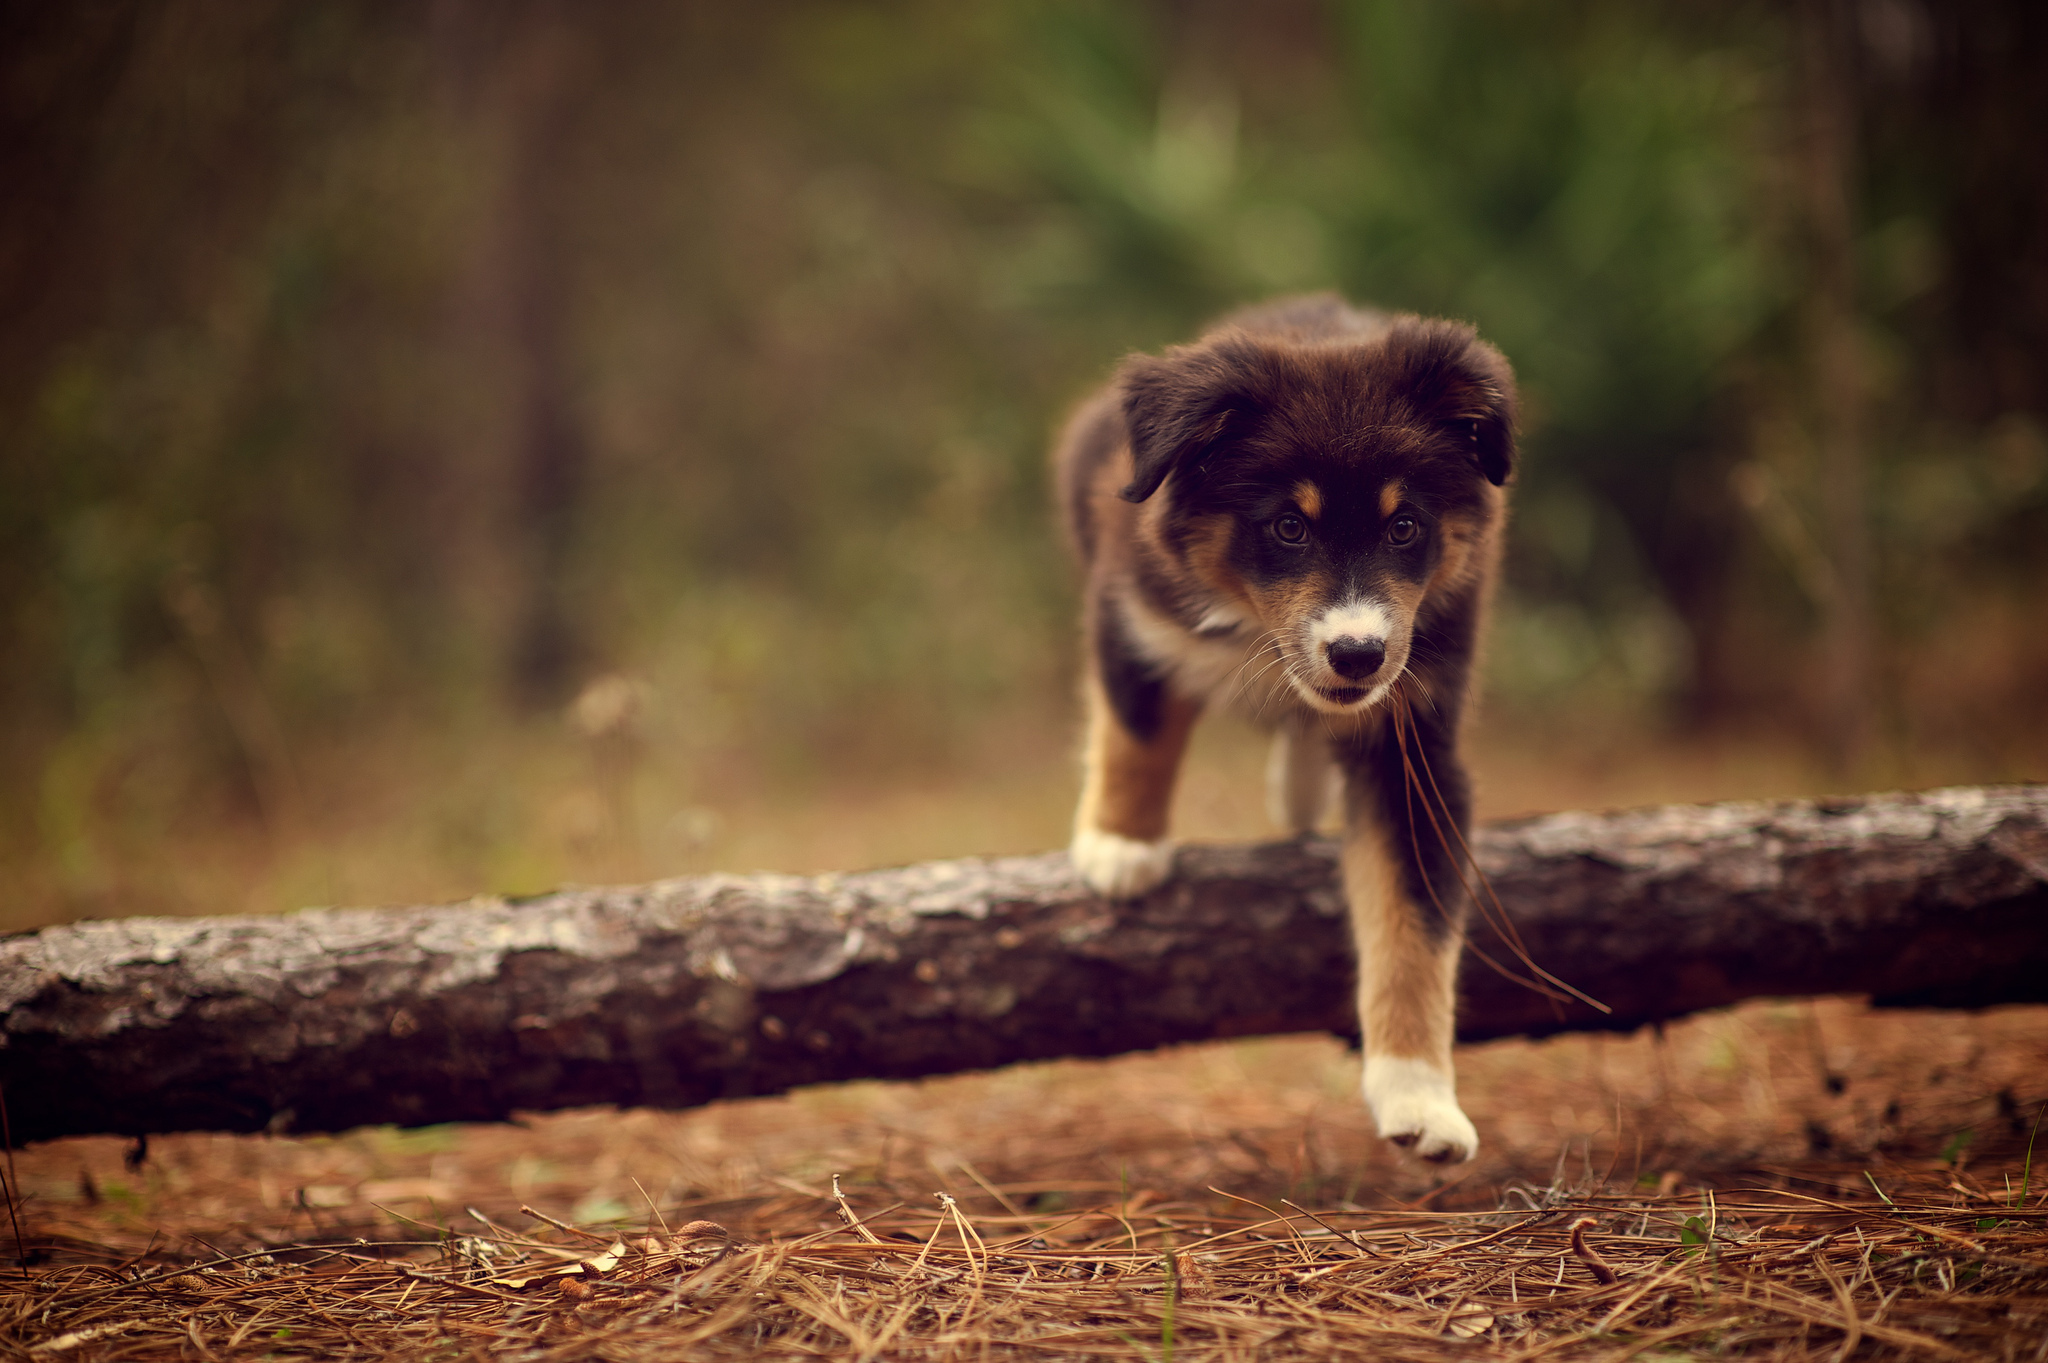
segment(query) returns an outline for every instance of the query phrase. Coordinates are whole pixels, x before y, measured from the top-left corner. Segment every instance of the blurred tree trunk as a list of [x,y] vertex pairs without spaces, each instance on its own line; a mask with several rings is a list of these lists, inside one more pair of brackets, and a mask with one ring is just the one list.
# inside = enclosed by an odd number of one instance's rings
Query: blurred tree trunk
[[1892,62],[1893,88],[1870,109],[1879,139],[1871,159],[1896,173],[1916,173],[1942,190],[1924,206],[1940,229],[1944,257],[1931,306],[1912,330],[1923,400],[1947,418],[1982,425],[2019,411],[2048,419],[2048,156],[2042,156],[2042,130],[2048,126],[2048,7],[2030,0],[1948,0],[1917,12],[1921,24],[1903,32]]
[[494,445],[481,461],[503,481],[501,487],[475,489],[482,503],[499,507],[492,543],[479,551],[498,557],[504,587],[499,640],[508,691],[522,706],[545,707],[565,700],[583,649],[562,591],[578,504],[587,482],[588,446],[577,408],[571,351],[569,224],[577,205],[570,187],[575,105],[587,76],[583,37],[557,0],[526,0],[505,6],[445,0],[435,14],[436,45],[446,83],[474,144],[494,154],[498,184],[479,229],[470,276],[464,281],[458,328],[489,393],[485,429],[468,434]]
[[516,152],[507,193],[507,223],[511,238],[506,264],[520,364],[515,509],[522,546],[521,613],[516,622],[509,671],[516,698],[531,706],[551,706],[565,700],[582,649],[565,602],[563,586],[578,503],[586,482],[588,447],[576,410],[569,346],[567,219],[575,207],[569,189],[570,103],[581,72],[576,34],[554,0],[532,0],[515,79]]
[[[314,910],[276,918],[134,919],[74,924],[0,941],[0,1073],[16,1139],[188,1129],[316,1131],[370,1123],[499,1119],[515,1112],[601,1103],[678,1107],[832,1080],[912,1077],[1061,1056],[1094,1056],[1221,1037],[1354,1028],[1351,960],[1334,842],[1184,848],[1173,881],[1140,901],[1106,902],[1081,885],[1064,853],[938,863],[840,876],[724,875],[433,908]],[[1467,956],[1459,1026],[1464,1039],[1642,1025],[1760,995],[1862,993],[1895,1004],[1965,1007],[2048,998],[2048,785],[1551,816],[1483,830],[1474,848],[1530,956],[1612,1010],[1534,992]],[[1475,923],[1475,946],[1513,967],[1516,951]]]
[[1805,107],[1805,185],[1812,268],[1807,304],[1818,437],[1822,535],[1832,571],[1824,613],[1824,718],[1830,759],[1838,773],[1854,772],[1868,755],[1873,727],[1874,635],[1865,369],[1857,303],[1856,209],[1857,159],[1856,35],[1849,0],[1800,0],[1798,70]]

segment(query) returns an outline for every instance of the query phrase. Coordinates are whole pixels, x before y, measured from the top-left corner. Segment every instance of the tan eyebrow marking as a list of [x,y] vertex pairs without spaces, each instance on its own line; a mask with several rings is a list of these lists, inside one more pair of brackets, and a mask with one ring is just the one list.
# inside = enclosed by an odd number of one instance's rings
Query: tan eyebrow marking
[[1390,517],[1400,504],[1405,490],[1402,484],[1397,480],[1391,480],[1383,486],[1380,496],[1380,509],[1383,517]]
[[1293,496],[1304,514],[1312,519],[1319,518],[1323,507],[1322,495],[1317,485],[1310,480],[1302,480],[1293,487]]

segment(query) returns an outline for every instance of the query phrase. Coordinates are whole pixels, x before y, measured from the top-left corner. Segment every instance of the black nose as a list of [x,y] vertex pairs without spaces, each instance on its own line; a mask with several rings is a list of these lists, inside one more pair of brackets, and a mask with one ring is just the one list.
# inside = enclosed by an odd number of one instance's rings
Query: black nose
[[1329,641],[1326,647],[1328,661],[1332,669],[1347,680],[1360,681],[1377,672],[1383,663],[1386,651],[1383,641],[1341,637]]

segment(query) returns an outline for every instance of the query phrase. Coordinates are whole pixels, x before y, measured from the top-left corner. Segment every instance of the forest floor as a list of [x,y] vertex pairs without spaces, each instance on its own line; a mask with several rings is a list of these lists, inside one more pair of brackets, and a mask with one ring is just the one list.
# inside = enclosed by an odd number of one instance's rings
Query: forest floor
[[[15,1152],[7,1171],[22,1262],[0,1290],[0,1355],[31,1360],[306,1358],[1324,1358],[2048,1358],[2048,1142],[2032,1144],[2048,1099],[2048,1008],[1892,1013],[1837,999],[1757,1002],[1634,1035],[1496,1041],[1459,1051],[1461,1094],[1484,1142],[1475,1162],[1449,1172],[1409,1162],[1376,1138],[1357,1095],[1356,1058],[1326,1036],[1259,1039],[900,1083],[850,1083],[678,1112],[591,1110],[532,1115],[516,1123],[286,1137],[199,1135],[59,1140]],[[342,868],[341,901],[449,898],[534,877],[626,880],[709,868],[811,870],[1058,843],[1073,778],[1067,747],[1031,730],[997,742],[959,770],[853,793],[821,782],[798,795],[736,780],[715,801],[641,771],[614,801],[572,750],[485,783],[554,794],[504,817],[493,838],[542,848],[523,862],[474,860],[402,831],[403,811],[364,815],[316,851],[184,846],[190,873],[158,911],[289,907],[315,861]],[[1481,814],[1818,792],[1827,780],[1774,748],[1630,743],[1479,744]],[[1181,825],[1191,837],[1260,837],[1258,743],[1230,730],[1203,738],[1180,796]],[[1891,784],[1981,779],[1966,760]],[[140,883],[155,863],[141,856],[120,873]],[[71,917],[54,895],[31,918]]]
[[15,1155],[21,1233],[31,1263],[0,1295],[0,1349],[23,1358],[1080,1358],[1538,1357],[2037,1358],[2048,1356],[2048,1148],[2031,1144],[2048,1092],[2048,1007],[1909,1014],[1823,1000],[1756,1003],[1636,1034],[1490,1042],[1460,1051],[1461,1090],[1485,1142],[1477,1161],[1448,1173],[1404,1159],[1375,1138],[1355,1091],[1355,1059],[1327,1037],[1273,1038],[902,1083],[838,1085],[678,1112],[592,1110],[534,1115],[516,1124],[364,1129],[329,1137],[185,1136],[51,1141]]

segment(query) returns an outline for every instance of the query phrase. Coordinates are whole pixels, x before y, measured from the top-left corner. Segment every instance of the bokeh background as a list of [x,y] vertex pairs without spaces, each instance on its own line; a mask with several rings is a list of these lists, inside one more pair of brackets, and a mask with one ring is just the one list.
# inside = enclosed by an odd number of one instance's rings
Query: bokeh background
[[[1999,1],[1153,0],[303,3],[8,2],[0,10],[0,923],[527,892],[563,882],[769,866],[797,870],[1060,844],[1074,784],[1074,583],[1048,511],[1044,450],[1063,413],[1126,352],[1180,340],[1223,307],[1313,287],[1474,322],[1515,361],[1525,390],[1525,463],[1474,747],[1484,811],[2048,776],[2048,156],[2048,7]],[[1182,803],[1194,834],[1258,832],[1257,741],[1226,727],[1205,738]]]

